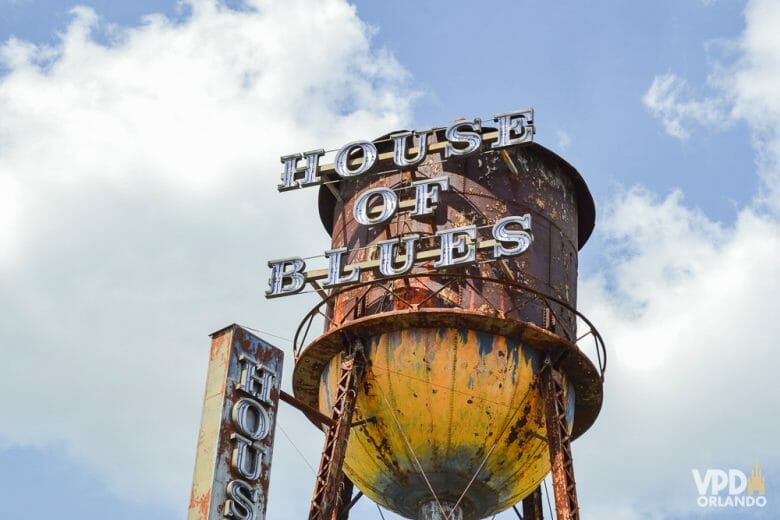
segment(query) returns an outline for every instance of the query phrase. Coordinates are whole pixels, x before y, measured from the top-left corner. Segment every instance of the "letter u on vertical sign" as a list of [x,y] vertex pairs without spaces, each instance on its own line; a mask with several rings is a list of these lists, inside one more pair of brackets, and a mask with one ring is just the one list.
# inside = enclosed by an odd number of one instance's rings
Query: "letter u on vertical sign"
[[210,357],[189,511],[187,520],[264,520],[266,516],[268,487],[283,360],[282,351],[239,326],[234,324],[212,334]]

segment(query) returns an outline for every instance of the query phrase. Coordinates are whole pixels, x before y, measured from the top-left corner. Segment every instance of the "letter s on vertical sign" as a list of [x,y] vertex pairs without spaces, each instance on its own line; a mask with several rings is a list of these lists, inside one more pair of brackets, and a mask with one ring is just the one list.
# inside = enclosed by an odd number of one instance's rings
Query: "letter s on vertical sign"
[[[531,214],[526,214],[522,216],[511,216],[500,219],[494,225],[492,229],[492,234],[496,242],[494,249],[494,257],[497,258],[516,255],[522,253],[529,247],[533,240],[533,236],[529,233],[531,226]],[[508,229],[509,224],[518,224],[522,229]],[[507,247],[502,244],[505,242],[515,242],[515,246]]]
[[258,493],[246,482],[239,480],[233,480],[227,484],[227,491],[228,499],[225,503],[224,513],[224,517],[239,520],[254,520],[256,506],[258,499]]

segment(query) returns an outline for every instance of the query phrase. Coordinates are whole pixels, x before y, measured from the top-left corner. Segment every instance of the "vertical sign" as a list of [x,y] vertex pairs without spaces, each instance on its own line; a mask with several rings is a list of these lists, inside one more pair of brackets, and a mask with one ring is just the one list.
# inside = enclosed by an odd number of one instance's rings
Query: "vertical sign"
[[233,324],[212,334],[211,350],[189,510],[188,520],[265,520],[275,424],[279,397],[283,358],[282,351],[237,325]]

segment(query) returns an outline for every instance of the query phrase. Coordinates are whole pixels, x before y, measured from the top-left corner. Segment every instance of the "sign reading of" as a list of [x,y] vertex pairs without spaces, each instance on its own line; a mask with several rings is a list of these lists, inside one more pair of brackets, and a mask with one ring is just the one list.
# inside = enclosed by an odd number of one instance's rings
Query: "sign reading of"
[[[459,121],[444,129],[444,141],[429,144],[429,138],[436,129],[409,131],[389,135],[394,145],[392,152],[379,154],[375,142],[357,141],[346,144],[338,150],[332,164],[320,165],[320,159],[326,153],[322,149],[282,156],[283,171],[278,189],[284,191],[317,185],[334,180],[346,181],[374,173],[390,173],[420,165],[429,153],[443,153],[444,158],[467,156],[481,151],[490,143],[488,150],[496,151],[510,146],[533,141],[533,109],[494,115],[495,130],[483,129],[481,119]],[[490,238],[479,238],[477,225],[470,225],[435,231],[440,246],[436,250],[418,251],[419,234],[409,234],[377,242],[377,259],[353,265],[344,265],[344,256],[350,252],[347,248],[328,249],[323,253],[328,263],[327,269],[306,272],[306,262],[301,257],[291,257],[267,262],[271,272],[266,298],[284,296],[300,292],[307,282],[324,281],[323,288],[329,288],[359,282],[362,271],[372,269],[385,277],[402,275],[410,271],[417,261],[434,259],[434,270],[477,262],[477,250],[490,250],[494,258],[519,255],[527,249],[532,241],[530,214],[502,218],[493,224]],[[433,213],[442,193],[450,190],[449,178],[445,176],[417,180],[411,183],[413,201],[401,202],[395,190],[385,187],[367,189],[358,195],[353,206],[353,218],[361,226],[379,226],[386,223],[403,207],[409,208],[411,218],[422,218]],[[410,147],[410,137],[418,142],[417,147]]]
[[274,432],[279,395],[283,358],[282,351],[234,324],[212,334],[212,343],[188,520],[216,520],[225,518],[239,520],[263,520],[265,516]]

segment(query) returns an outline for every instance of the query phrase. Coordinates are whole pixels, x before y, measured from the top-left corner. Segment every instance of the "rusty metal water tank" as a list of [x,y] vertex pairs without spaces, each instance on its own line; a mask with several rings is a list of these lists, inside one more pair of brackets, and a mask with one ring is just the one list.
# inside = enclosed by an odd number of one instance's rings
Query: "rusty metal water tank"
[[[375,260],[377,241],[412,233],[422,235],[419,250],[436,249],[435,231],[470,224],[489,230],[497,219],[511,215],[531,214],[533,243],[522,255],[495,261],[479,252],[477,264],[433,270],[433,259],[419,261],[407,275],[391,278],[364,278],[361,282],[331,292],[304,320],[296,337],[299,349],[293,380],[295,396],[329,415],[334,401],[341,357],[350,338],[361,338],[369,364],[360,387],[343,472],[372,500],[406,517],[417,518],[435,501],[460,509],[463,519],[484,518],[512,506],[532,492],[551,469],[546,449],[542,400],[536,375],[547,356],[555,359],[565,379],[568,420],[574,438],[586,431],[598,415],[602,401],[602,366],[597,366],[577,347],[577,257],[594,226],[594,202],[580,174],[562,158],[540,145],[530,143],[464,157],[444,158],[442,153],[431,154],[415,168],[320,188],[319,206],[322,222],[332,238],[332,248],[349,247],[348,265]],[[439,204],[429,219],[412,218],[403,206],[388,224],[369,227],[356,224],[352,209],[357,195],[367,189],[387,186],[402,194],[416,178],[449,176],[450,190],[441,192]],[[313,318],[324,314],[325,332],[309,343]],[[390,141],[376,140],[380,152],[390,149]],[[444,140],[440,132],[432,140]]]

